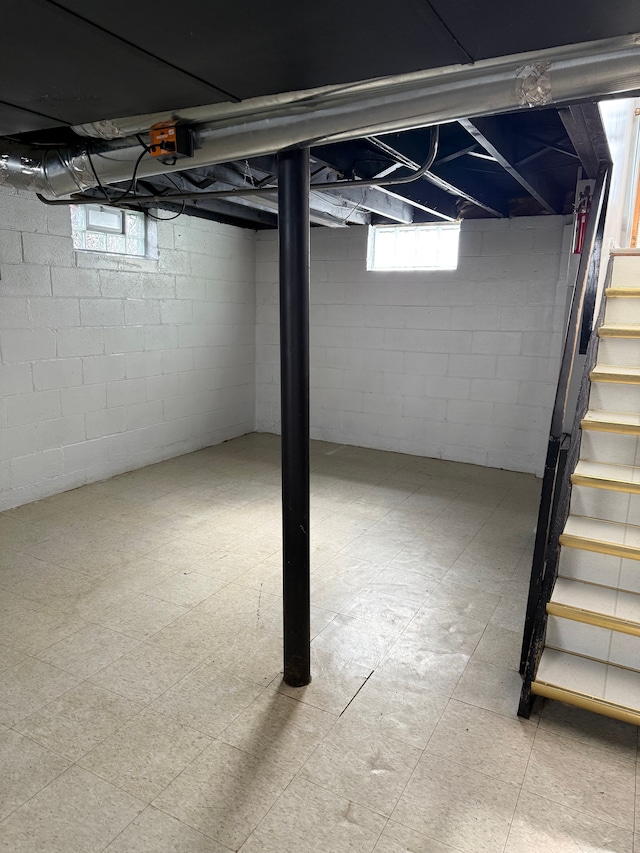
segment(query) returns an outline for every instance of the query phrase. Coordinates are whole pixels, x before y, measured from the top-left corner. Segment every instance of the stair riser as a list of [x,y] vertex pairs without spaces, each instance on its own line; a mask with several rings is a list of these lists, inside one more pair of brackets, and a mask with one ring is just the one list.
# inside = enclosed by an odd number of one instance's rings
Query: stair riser
[[585,460],[628,465],[640,464],[640,442],[638,436],[633,436],[587,430],[583,430],[581,438],[580,458]]
[[636,413],[640,412],[640,385],[633,385],[603,382],[592,382],[589,403],[589,409],[602,410],[612,412],[623,412]]
[[549,615],[547,624],[546,645],[564,651],[589,657],[640,671],[640,637],[551,615]]
[[640,325],[640,298],[636,297],[627,298],[621,297],[607,298],[605,314],[605,324]]
[[562,547],[560,551],[559,568],[559,575],[566,578],[598,584],[621,589],[625,591],[640,593],[640,561],[569,547]]
[[630,493],[579,485],[573,485],[572,490],[570,510],[572,514],[611,521],[640,525],[640,495]]
[[611,287],[636,287],[640,286],[640,258],[637,256],[617,256],[614,260],[612,274],[610,284]]
[[625,339],[599,338],[598,355],[597,359],[600,364],[626,365],[629,366],[640,367],[640,341],[636,339]]

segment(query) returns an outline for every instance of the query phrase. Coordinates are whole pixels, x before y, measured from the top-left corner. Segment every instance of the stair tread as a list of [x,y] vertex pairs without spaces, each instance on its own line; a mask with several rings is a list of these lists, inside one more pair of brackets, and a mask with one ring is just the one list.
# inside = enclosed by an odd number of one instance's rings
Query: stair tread
[[631,433],[640,433],[640,413],[626,412],[616,412],[592,409],[587,411],[581,422],[582,429],[599,429],[603,431],[628,431]]
[[622,381],[636,381],[640,383],[640,367],[623,365],[597,364],[590,373],[591,381],[601,381],[609,377],[618,377]]
[[640,548],[640,527],[633,525],[571,514],[568,518],[563,532],[570,535],[592,540],[606,542],[614,544],[627,545]]
[[640,325],[634,324],[629,324],[605,323],[599,328],[598,333],[600,337],[640,337]]
[[[599,700],[607,704],[640,712],[640,673],[611,664],[593,660],[570,653],[549,648],[545,648],[541,657],[536,678],[533,684],[544,684],[566,690],[583,697]],[[543,692],[536,690],[534,685],[533,692]]]
[[575,467],[572,477],[572,482],[576,483],[584,479],[596,481],[602,481],[603,483],[614,483],[630,486],[636,484],[640,487],[640,467],[610,463],[605,463],[587,460],[580,460]]
[[628,297],[634,298],[636,297],[640,297],[640,287],[634,286],[624,287],[626,286],[613,286],[605,289],[605,294],[607,298]]
[[578,610],[601,615],[625,622],[636,623],[640,628],[640,595],[614,588],[596,585],[558,576],[551,598],[551,602]]

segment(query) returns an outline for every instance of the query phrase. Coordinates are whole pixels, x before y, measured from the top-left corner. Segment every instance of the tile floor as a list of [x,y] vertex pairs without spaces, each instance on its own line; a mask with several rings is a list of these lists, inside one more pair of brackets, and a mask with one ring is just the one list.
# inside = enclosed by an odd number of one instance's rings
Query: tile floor
[[637,729],[552,703],[527,723],[515,717],[520,681],[516,667],[540,482],[531,476],[337,445],[313,443],[312,625],[313,681],[306,689],[290,689],[281,683],[280,529],[278,439],[253,435],[0,514],[0,851],[15,853],[394,853],[590,851],[632,852],[636,795]]

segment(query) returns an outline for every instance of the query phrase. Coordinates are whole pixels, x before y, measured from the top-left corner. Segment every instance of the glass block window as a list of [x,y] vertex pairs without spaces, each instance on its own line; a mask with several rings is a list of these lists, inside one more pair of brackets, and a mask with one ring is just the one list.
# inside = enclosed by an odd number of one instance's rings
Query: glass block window
[[458,264],[458,249],[460,229],[460,222],[447,222],[445,223],[429,223],[407,226],[370,226],[368,238],[367,269],[386,271],[455,270]]
[[75,250],[142,257],[146,256],[146,231],[144,214],[136,211],[126,211],[97,204],[95,205],[70,205],[73,243]]

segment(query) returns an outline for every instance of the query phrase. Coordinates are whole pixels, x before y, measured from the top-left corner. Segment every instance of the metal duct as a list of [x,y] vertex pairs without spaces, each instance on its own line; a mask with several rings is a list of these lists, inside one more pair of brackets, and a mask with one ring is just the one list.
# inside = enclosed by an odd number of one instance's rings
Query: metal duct
[[[478,62],[366,81],[350,85],[248,100],[241,103],[202,108],[208,119],[195,127],[195,157],[168,166],[146,156],[138,165],[137,176],[142,177],[269,154],[291,147],[359,138],[365,136],[443,123],[463,118],[597,98],[640,89],[640,34]],[[135,137],[102,143],[102,150],[89,157],[86,149],[44,151],[8,142],[0,158],[0,184],[35,191],[50,197],[62,197],[97,186],[130,179],[142,149]],[[147,116],[126,125],[126,132],[143,131],[158,120],[158,116]],[[110,123],[117,131],[118,121]]]

